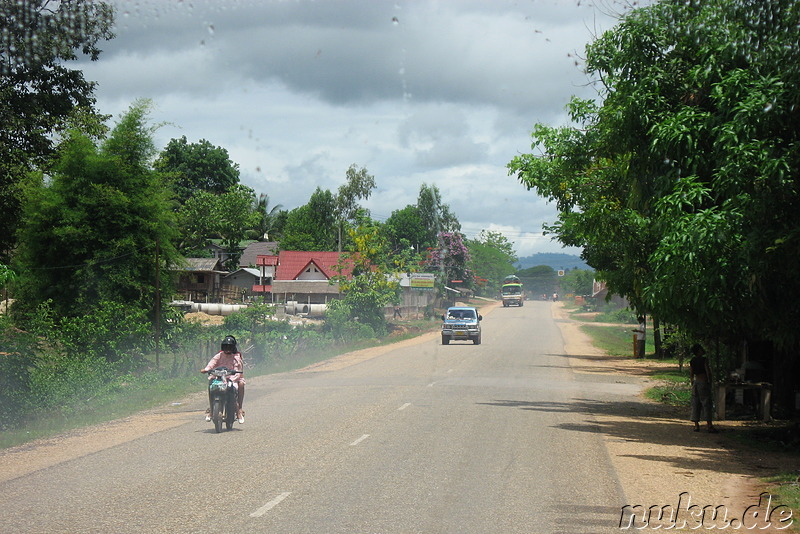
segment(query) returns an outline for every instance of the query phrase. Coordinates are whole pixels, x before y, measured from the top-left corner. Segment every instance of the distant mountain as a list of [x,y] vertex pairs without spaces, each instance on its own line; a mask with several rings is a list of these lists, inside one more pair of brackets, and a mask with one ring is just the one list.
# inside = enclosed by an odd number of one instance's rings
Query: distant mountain
[[517,266],[519,270],[525,269],[542,265],[548,266],[557,271],[562,269],[566,270],[577,269],[592,270],[579,256],[575,255],[560,253],[538,253],[527,257],[519,258]]

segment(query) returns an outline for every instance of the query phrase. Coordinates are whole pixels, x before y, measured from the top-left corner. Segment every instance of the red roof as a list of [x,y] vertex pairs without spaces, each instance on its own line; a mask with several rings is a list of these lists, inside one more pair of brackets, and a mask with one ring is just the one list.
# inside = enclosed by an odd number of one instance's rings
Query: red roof
[[[340,253],[336,252],[316,251],[280,251],[278,257],[278,265],[276,271],[275,280],[295,280],[313,263],[328,279],[339,274],[339,273],[334,267],[339,263]],[[349,278],[352,273],[352,263],[348,261],[346,267],[342,270],[342,274]]]

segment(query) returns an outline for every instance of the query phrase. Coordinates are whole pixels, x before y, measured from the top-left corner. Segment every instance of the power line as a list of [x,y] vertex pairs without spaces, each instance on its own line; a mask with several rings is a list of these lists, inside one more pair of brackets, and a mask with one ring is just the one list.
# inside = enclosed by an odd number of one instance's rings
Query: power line
[[136,250],[123,254],[106,259],[88,262],[80,264],[61,266],[32,267],[28,269],[33,271],[38,270],[47,270],[70,269],[75,269],[95,265],[100,265],[113,262],[140,252],[150,246],[144,246]]

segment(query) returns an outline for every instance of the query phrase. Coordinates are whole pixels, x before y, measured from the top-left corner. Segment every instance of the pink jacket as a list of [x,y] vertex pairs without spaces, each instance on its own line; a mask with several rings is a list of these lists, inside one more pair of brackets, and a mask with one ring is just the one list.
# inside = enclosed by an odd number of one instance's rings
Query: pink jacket
[[[243,371],[244,368],[242,356],[240,352],[228,354],[221,351],[213,356],[204,369],[205,371],[209,371],[219,367],[226,367],[233,370]],[[239,373],[230,377],[232,381],[242,385],[246,384],[243,374]]]

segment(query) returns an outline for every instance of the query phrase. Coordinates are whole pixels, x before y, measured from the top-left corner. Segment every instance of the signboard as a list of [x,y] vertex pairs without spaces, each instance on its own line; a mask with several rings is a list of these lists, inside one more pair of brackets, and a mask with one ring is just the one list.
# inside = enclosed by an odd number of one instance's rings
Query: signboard
[[427,291],[429,290],[433,291],[434,287],[435,275],[432,273],[412,273],[410,276],[410,285],[411,289]]
[[565,270],[558,270],[558,276],[561,277],[565,276]]

